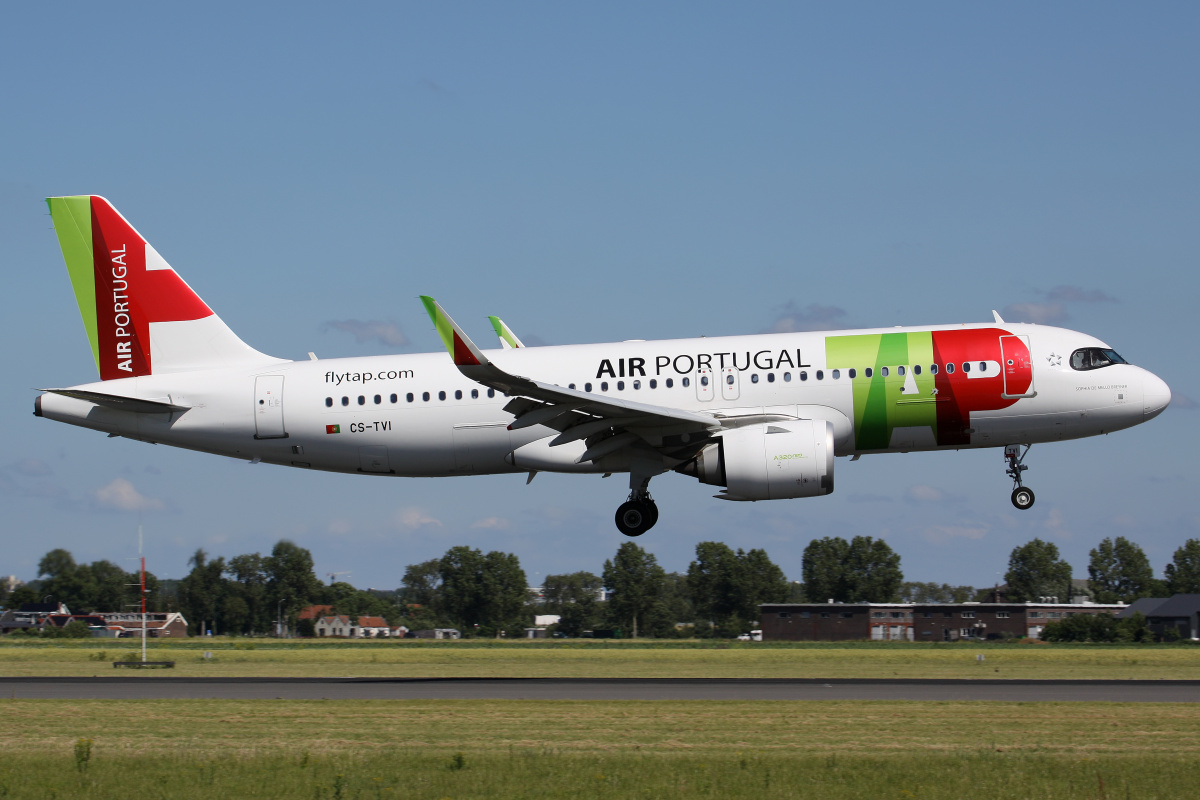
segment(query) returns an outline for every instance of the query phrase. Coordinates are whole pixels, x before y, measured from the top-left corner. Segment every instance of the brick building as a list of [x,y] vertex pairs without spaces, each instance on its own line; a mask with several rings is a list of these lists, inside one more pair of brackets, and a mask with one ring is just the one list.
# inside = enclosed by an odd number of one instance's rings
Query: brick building
[[1046,624],[1074,614],[1114,614],[1124,609],[1125,605],[1023,603],[902,604],[769,604],[760,607],[760,623],[764,641],[849,641],[853,640],[954,641],[966,639],[1037,638]]

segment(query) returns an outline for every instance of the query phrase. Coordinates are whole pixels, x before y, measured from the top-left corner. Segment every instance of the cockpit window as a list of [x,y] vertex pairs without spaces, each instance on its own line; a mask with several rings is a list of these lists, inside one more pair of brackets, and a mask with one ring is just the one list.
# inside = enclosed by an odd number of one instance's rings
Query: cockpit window
[[1113,350],[1100,348],[1081,348],[1073,352],[1070,361],[1071,367],[1076,370],[1089,370],[1101,368],[1117,364],[1126,364],[1127,362]]

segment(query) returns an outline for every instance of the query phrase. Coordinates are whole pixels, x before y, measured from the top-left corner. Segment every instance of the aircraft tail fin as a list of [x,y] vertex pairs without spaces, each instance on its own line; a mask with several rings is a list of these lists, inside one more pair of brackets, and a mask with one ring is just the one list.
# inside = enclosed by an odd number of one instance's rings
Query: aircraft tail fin
[[101,380],[223,367],[238,364],[272,363],[279,361],[254,350],[240,340],[119,212],[102,196],[47,197],[47,202]]

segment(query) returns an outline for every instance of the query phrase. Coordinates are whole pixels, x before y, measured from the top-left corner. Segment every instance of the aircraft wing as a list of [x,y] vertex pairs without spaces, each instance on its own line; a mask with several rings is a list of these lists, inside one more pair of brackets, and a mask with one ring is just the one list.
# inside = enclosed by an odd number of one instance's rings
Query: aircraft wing
[[561,432],[550,444],[555,446],[582,439],[587,440],[589,447],[579,461],[592,460],[642,442],[665,454],[674,453],[690,458],[697,445],[712,433],[727,426],[719,416],[579,391],[509,373],[492,363],[432,297],[422,296],[422,301],[455,364],[464,376],[515,398],[504,407],[517,418],[508,427],[513,430],[541,424]]

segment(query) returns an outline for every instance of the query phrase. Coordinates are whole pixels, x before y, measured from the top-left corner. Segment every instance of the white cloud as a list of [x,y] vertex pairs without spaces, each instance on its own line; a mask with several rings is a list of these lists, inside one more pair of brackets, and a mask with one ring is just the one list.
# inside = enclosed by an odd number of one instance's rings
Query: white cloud
[[342,519],[334,519],[329,522],[327,529],[329,533],[340,536],[344,536],[351,533],[352,527],[349,521]]
[[1061,509],[1056,507],[1051,509],[1041,526],[1065,538],[1070,538],[1070,533],[1065,527],[1065,520]]
[[510,521],[501,517],[492,516],[474,522],[470,527],[481,529],[506,529],[510,527]]
[[942,500],[944,496],[943,492],[936,488],[925,485],[914,485],[909,488],[907,494],[910,499],[920,502],[932,502]]
[[420,508],[409,507],[397,510],[393,516],[392,521],[398,528],[413,530],[425,527],[441,527],[442,523]]
[[397,323],[374,320],[358,320],[351,319],[327,321],[321,325],[321,331],[325,332],[331,329],[351,334],[358,343],[374,341],[387,346],[400,347],[408,344],[408,340]]
[[930,543],[942,543],[961,538],[965,539],[978,540],[983,538],[988,530],[986,526],[948,525],[944,526],[930,526],[921,531],[921,537]]
[[116,478],[109,484],[96,490],[93,494],[94,503],[99,507],[123,511],[137,511],[162,509],[164,505],[162,501],[144,496],[127,480],[123,478]]
[[789,301],[781,307],[775,320],[769,326],[765,332],[777,333],[836,329],[845,327],[843,320],[847,315],[846,311],[839,307],[813,303],[800,310],[793,301]]
[[1001,312],[1002,316],[1005,320],[1016,322],[1027,322],[1037,324],[1061,324],[1070,318],[1063,304],[1059,302],[1038,303],[1034,302],[1013,303],[1004,307]]

